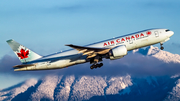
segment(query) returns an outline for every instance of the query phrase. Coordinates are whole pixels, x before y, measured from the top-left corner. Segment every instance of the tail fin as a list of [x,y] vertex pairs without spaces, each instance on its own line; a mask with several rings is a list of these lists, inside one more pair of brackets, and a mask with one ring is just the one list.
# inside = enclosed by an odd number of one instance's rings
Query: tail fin
[[37,59],[43,57],[30,50],[22,45],[11,39],[9,40],[7,40],[7,42],[14,52],[19,59],[22,63],[26,63]]

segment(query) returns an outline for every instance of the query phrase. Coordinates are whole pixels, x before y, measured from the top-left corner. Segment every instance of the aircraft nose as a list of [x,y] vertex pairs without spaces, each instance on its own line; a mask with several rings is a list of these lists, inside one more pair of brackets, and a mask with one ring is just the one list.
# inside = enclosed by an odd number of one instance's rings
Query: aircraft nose
[[168,33],[168,37],[170,37],[175,33],[173,31],[169,31]]

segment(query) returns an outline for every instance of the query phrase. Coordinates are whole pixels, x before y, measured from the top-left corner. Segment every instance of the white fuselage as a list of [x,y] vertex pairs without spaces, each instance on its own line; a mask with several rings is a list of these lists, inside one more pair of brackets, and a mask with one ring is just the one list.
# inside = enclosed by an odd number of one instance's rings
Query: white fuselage
[[[110,48],[115,47],[121,45],[125,45],[128,51],[139,48],[155,44],[160,43],[166,42],[174,33],[172,31],[168,31],[166,32],[167,29],[149,29],[151,30],[146,30],[130,34],[114,38],[106,40],[88,45],[86,45],[86,47],[103,48]],[[32,63],[36,63],[37,65],[24,68],[17,69],[17,71],[20,70],[37,70],[50,69],[54,69],[67,67],[73,65],[87,62],[86,57],[85,55],[82,55],[82,53],[78,53],[78,51],[73,49],[71,50],[69,50],[62,52],[46,56],[43,57],[37,60],[30,62]]]

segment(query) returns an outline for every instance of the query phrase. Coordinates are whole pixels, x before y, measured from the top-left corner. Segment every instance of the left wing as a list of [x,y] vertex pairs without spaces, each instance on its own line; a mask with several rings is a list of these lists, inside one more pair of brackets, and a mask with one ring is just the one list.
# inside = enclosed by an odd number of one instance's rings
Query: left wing
[[109,52],[112,48],[101,48],[87,47],[80,46],[69,44],[65,46],[68,46],[75,49],[79,51],[78,53],[83,53],[83,55],[87,55],[88,57],[86,58],[91,58],[97,56],[99,54],[105,54]]

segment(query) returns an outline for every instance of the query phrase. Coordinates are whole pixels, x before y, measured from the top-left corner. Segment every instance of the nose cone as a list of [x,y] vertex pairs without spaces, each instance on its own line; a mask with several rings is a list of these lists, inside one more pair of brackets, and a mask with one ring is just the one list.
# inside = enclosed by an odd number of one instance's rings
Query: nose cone
[[169,31],[168,33],[168,37],[170,37],[175,33],[173,31]]

